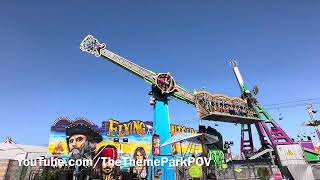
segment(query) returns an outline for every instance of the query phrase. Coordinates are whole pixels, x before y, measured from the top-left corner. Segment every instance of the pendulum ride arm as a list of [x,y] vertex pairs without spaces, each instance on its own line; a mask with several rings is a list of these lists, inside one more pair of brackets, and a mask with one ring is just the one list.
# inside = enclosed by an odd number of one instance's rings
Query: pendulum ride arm
[[[167,91],[164,92],[169,93],[170,93],[170,95],[180,100],[194,105],[194,95],[175,83],[173,79],[169,74],[161,73],[156,73],[146,69],[110,51],[106,49],[106,45],[104,43],[100,43],[97,39],[90,35],[89,35],[81,42],[80,47],[81,50],[95,55],[96,57],[100,57],[100,56],[106,59],[137,76],[143,79],[147,82],[152,85],[158,85],[159,81],[158,80],[162,81],[161,80],[161,78],[166,78],[170,77],[172,78],[173,88]],[[166,77],[164,76],[158,78],[160,74],[163,75],[167,75]]]
[[[249,104],[253,105],[258,113],[260,119],[266,119],[266,121],[259,122],[256,124],[260,138],[262,144],[266,145],[268,143],[265,139],[265,134],[263,130],[264,129],[268,136],[272,144],[273,145],[290,144],[293,142],[290,138],[282,129],[273,119],[267,111],[259,104],[257,100],[245,86],[238,67],[235,61],[234,60],[231,64],[234,72],[236,76],[241,89],[242,96],[247,99]],[[270,126],[267,125],[270,124]]]
[[[252,138],[251,125],[249,124],[241,124],[241,139],[240,150],[242,155],[243,153],[244,158],[246,158],[251,155],[249,154],[253,152],[253,142]],[[256,100],[251,98],[253,97],[252,96],[250,92],[247,88],[244,82],[239,69],[237,65],[236,61],[231,61],[230,63],[232,67],[233,71],[235,75],[240,88],[242,98],[246,99],[248,102],[248,104],[252,106]],[[261,144],[264,146],[268,144],[268,142],[265,137],[266,136],[261,122],[256,122],[255,125],[257,129],[259,136]],[[245,139],[245,135],[246,131],[248,133],[247,137],[250,139]],[[260,113],[257,113],[259,118],[262,119]],[[250,102],[251,99],[254,102]]]

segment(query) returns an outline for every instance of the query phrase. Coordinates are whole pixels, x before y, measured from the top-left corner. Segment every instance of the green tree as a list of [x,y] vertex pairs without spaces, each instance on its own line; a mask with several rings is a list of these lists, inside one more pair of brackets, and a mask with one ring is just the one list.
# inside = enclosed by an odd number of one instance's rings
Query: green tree
[[54,180],[55,179],[54,172],[48,169],[44,169],[41,174],[39,178],[39,180]]

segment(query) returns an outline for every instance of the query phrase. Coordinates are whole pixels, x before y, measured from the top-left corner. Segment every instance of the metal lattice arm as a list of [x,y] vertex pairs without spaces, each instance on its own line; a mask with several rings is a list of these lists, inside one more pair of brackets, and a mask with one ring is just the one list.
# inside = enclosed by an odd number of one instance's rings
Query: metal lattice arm
[[[260,119],[264,119],[263,118],[261,115],[261,114],[268,120],[272,120],[272,118],[268,112],[258,103],[257,99],[253,96],[250,90],[249,91],[245,84],[242,77],[236,61],[231,61],[230,63],[235,75],[239,85],[242,95],[243,98],[247,99],[254,107],[258,113]],[[254,90],[252,91],[254,92],[253,94],[255,94]],[[256,90],[256,94],[257,92],[259,90]]]
[[195,96],[180,86],[178,84],[176,88],[177,90],[177,92],[175,92],[174,91],[173,96],[176,98],[191,104],[195,105]]
[[[80,47],[81,50],[87,52],[96,56],[97,57],[102,57],[115,64],[143,79],[147,82],[159,86],[159,81],[160,80],[171,78],[171,82],[164,82],[164,87],[158,87],[165,93],[170,93],[174,97],[187,103],[194,104],[194,95],[189,92],[180,86],[175,84],[174,80],[169,74],[161,73],[156,73],[146,69],[120,56],[106,49],[106,45],[103,43],[101,43],[95,38],[91,35],[89,35],[81,42]],[[167,88],[166,90],[162,90],[161,88]],[[165,87],[171,85],[174,87]]]
[[157,74],[149,70],[145,69],[138,65],[106,49],[102,49],[101,52],[101,56],[106,59],[119,66],[123,68],[141,78],[151,84],[155,84],[155,78]]

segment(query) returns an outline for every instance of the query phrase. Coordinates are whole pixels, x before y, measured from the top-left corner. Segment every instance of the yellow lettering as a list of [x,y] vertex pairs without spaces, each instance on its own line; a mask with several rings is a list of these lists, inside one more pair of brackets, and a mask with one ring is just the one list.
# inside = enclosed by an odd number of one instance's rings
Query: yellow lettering
[[122,130],[123,124],[120,124],[118,127],[118,136],[121,137],[123,136]]
[[142,135],[145,133],[144,123],[140,121],[134,121],[133,123],[134,129],[137,134],[141,136]]
[[118,128],[116,128],[118,127],[113,125],[118,125],[119,123],[120,122],[110,119],[109,122],[109,131],[108,135],[110,136],[114,136],[114,132],[117,131]]
[[129,135],[129,126],[126,122],[126,124],[124,124],[125,131],[125,135]]
[[175,125],[170,125],[170,134],[173,135],[175,134]]
[[181,133],[184,133],[186,128],[187,127],[183,126],[181,128]]

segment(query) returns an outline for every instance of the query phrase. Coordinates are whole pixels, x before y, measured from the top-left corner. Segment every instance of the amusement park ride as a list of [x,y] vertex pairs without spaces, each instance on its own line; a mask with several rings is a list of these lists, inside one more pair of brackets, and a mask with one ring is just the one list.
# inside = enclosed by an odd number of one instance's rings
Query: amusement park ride
[[[197,111],[200,119],[241,124],[241,153],[243,159],[251,159],[258,158],[263,155],[271,155],[271,150],[276,154],[277,146],[294,144],[289,137],[258,102],[255,96],[259,92],[256,86],[252,92],[248,90],[242,78],[238,67],[235,61],[230,62],[240,87],[241,91],[241,98],[237,97],[230,97],[220,94],[213,94],[203,91],[191,93],[175,82],[174,78],[168,73],[156,73],[146,69],[106,49],[106,45],[100,42],[89,34],[80,44],[80,49],[98,57],[102,57],[106,59],[146,81],[151,85],[152,89],[150,93],[154,110],[154,132],[160,136],[161,144],[170,138],[170,122],[168,113],[168,97],[172,96],[186,103],[196,106]],[[260,152],[255,152],[252,136],[252,124],[256,127],[263,148]],[[161,148],[161,155],[167,155],[171,154],[171,146]],[[173,171],[167,170],[166,175],[167,179],[173,179]],[[269,141],[265,137],[268,136]]]
[[[288,145],[293,143],[293,141],[274,120],[270,115],[258,102],[255,96],[257,95],[258,91],[257,85],[255,86],[251,93],[247,88],[243,80],[236,62],[232,60],[231,65],[240,87],[241,93],[241,97],[247,101],[250,106],[254,107],[258,115],[259,119],[264,120],[255,123],[262,147],[265,148],[265,153],[269,149],[274,150],[275,146],[282,145]],[[241,154],[244,159],[251,158],[255,154],[253,142],[252,137],[251,124],[243,124],[242,122],[241,127],[241,148],[240,146]],[[269,143],[266,138],[266,133],[270,141]]]

